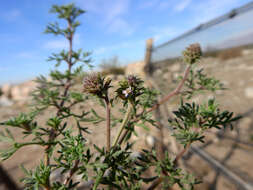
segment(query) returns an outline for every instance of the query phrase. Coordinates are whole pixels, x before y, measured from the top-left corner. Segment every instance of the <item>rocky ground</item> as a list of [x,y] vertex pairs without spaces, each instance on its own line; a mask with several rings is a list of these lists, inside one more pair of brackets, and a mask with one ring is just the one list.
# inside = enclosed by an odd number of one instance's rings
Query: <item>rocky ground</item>
[[[223,61],[216,58],[206,58],[201,61],[200,65],[205,68],[207,74],[214,76],[222,81],[228,90],[224,91],[220,91],[216,94],[204,94],[193,99],[199,102],[208,97],[215,97],[220,103],[223,108],[227,109],[243,116],[243,119],[239,121],[232,132],[227,130],[218,137],[211,132],[207,137],[206,145],[199,144],[195,145],[200,147],[221,163],[243,179],[246,183],[253,183],[253,166],[252,162],[253,156],[253,71],[253,54],[249,52],[240,57]],[[29,109],[28,105],[30,101],[28,94],[36,85],[32,82],[28,82],[20,85],[5,85],[1,87],[4,94],[0,97],[0,122],[17,115],[21,112],[25,112]],[[225,177],[218,171],[210,167],[207,163],[197,156],[193,154],[188,154],[185,158],[185,168],[191,171],[204,182],[196,188],[203,189],[233,190],[240,188],[235,185]],[[18,166],[23,163],[27,168],[32,168],[39,163],[43,150],[37,146],[32,146],[20,150],[10,159],[1,164],[18,184],[22,185],[17,181],[24,175]],[[178,62],[174,64],[161,64],[162,66],[157,65],[153,69],[153,79],[164,95],[173,87],[177,78],[185,67]],[[102,145],[104,144],[104,137],[105,129],[102,124],[91,129],[93,133],[88,136],[90,144],[96,143]],[[148,139],[156,137],[156,132],[151,130],[150,134],[141,131],[141,136],[137,139],[138,141],[136,149],[140,149],[144,147],[150,148]],[[140,62],[127,67],[127,73],[137,72],[141,76],[145,75],[142,70],[144,64]],[[40,115],[39,122],[43,123],[55,110],[50,110]],[[102,115],[105,114],[101,108],[90,100],[86,105],[95,109]],[[167,107],[169,112],[175,109],[178,100],[174,99]],[[16,130],[12,130],[16,138],[22,141],[20,131]],[[165,138],[165,145],[170,146],[170,138]],[[0,144],[0,149],[5,148],[7,144]],[[169,135],[168,131],[164,131],[164,136]],[[118,113],[115,110],[114,114]]]

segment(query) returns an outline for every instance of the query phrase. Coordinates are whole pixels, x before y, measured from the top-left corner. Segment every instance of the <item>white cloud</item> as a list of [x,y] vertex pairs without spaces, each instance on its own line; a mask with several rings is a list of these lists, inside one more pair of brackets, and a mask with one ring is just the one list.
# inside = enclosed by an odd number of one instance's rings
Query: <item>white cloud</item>
[[144,0],[139,0],[138,9],[142,10],[143,9],[150,9],[158,11],[168,10],[168,9],[176,11],[182,11],[190,4],[192,0],[148,0],[142,1]]
[[93,53],[95,55],[100,55],[106,53],[106,50],[109,48],[107,47],[100,47],[96,49],[95,50]]
[[108,24],[108,32],[114,33],[124,31],[123,35],[131,35],[134,31],[134,26],[132,26],[123,19],[121,18],[117,18],[113,20],[110,24],[109,26]]
[[172,4],[172,2],[170,1],[163,1],[159,3],[157,7],[159,11],[160,10],[165,10],[171,6]]
[[229,11],[234,8],[238,7],[240,2],[240,0],[219,0],[221,1],[215,0],[210,0],[206,1],[202,1],[194,6],[192,6],[192,9],[195,13],[195,18],[193,21],[193,23],[199,24],[200,23],[206,22]]
[[87,10],[87,11],[96,15],[100,18],[100,20],[99,24],[103,27],[105,27],[107,31],[111,33],[120,32],[121,34],[128,35],[132,34],[134,32],[135,28],[132,24],[128,23],[126,19],[123,17],[126,17],[129,11],[130,4],[130,0],[88,0],[84,1],[80,0],[76,0],[83,9]]
[[66,40],[64,39],[60,40],[51,40],[45,43],[43,47],[47,49],[66,49],[68,46],[68,44]]
[[[61,39],[55,40],[51,40],[46,42],[43,46],[43,48],[48,49],[67,49],[69,47],[68,42],[66,39],[62,38]],[[76,34],[75,34],[73,42],[77,48],[81,45],[81,38],[79,33],[78,33]]]
[[[184,10],[189,6],[192,1],[193,0],[182,0],[177,4],[175,5],[174,10],[178,12],[180,12]],[[206,0],[205,1],[206,3]]]
[[144,1],[140,0],[140,3],[138,7],[139,9],[143,9],[152,8],[156,6],[159,2],[159,0],[148,0]]
[[10,22],[15,21],[16,21],[18,17],[19,18],[22,14],[21,11],[17,9],[13,9],[7,12],[3,12],[1,15],[2,18],[7,21],[12,21]]
[[106,46],[102,46],[98,48],[94,51],[94,55],[100,55],[110,52],[127,48],[134,48],[134,47],[143,43],[144,45],[145,40],[143,39],[144,40],[131,41],[123,42],[119,42],[121,43]]
[[162,42],[162,41],[170,39],[174,37],[178,34],[176,29],[169,27],[153,27],[151,28],[150,29],[150,30],[152,34],[153,38],[156,43],[158,42]]
[[116,17],[121,16],[126,13],[127,13],[129,8],[130,0],[89,0],[84,1],[82,0],[77,0],[77,1],[83,9],[87,10],[88,11],[104,17],[105,20],[110,20],[115,18]]
[[30,59],[36,58],[37,56],[34,52],[24,51],[17,54],[17,55],[19,58]]

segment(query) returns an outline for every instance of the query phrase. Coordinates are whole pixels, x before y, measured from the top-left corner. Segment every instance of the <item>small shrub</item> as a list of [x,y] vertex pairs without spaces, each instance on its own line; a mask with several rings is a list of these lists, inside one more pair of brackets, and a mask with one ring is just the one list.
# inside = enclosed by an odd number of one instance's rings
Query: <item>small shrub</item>
[[226,60],[239,57],[242,56],[242,48],[240,47],[235,47],[237,48],[232,48],[220,51],[218,54],[218,58],[222,60]]
[[[79,183],[91,181],[91,189],[110,189],[141,190],[145,183],[149,190],[156,189],[160,184],[165,190],[177,184],[182,189],[193,189],[195,184],[200,183],[193,176],[184,171],[179,167],[178,162],[193,143],[199,141],[203,143],[206,131],[211,128],[219,128],[231,126],[239,118],[233,116],[232,112],[220,110],[215,100],[211,99],[201,105],[186,102],[195,94],[204,91],[214,91],[221,88],[220,82],[205,75],[200,71],[195,71],[192,66],[197,64],[201,56],[201,47],[197,44],[191,45],[183,52],[184,58],[188,65],[176,89],[157,102],[157,92],[143,86],[143,81],[135,76],[128,76],[115,86],[116,91],[111,90],[111,79],[105,77],[99,73],[87,74],[83,81],[83,91],[78,91],[75,87],[75,78],[82,74],[82,64],[89,65],[89,53],[73,49],[73,38],[77,28],[80,24],[76,19],[85,12],[71,4],[64,6],[53,5],[51,12],[56,13],[59,18],[67,22],[67,28],[63,28],[57,23],[47,25],[46,33],[65,36],[69,43],[68,51],[64,50],[49,57],[49,61],[56,61],[56,67],[50,74],[51,80],[41,76],[36,79],[39,86],[33,94],[34,102],[33,109],[28,113],[23,113],[0,124],[18,129],[23,132],[24,137],[30,136],[29,140],[19,142],[7,128],[0,133],[0,141],[9,143],[9,147],[1,151],[0,155],[3,160],[7,160],[18,150],[25,146],[36,145],[44,149],[40,164],[32,170],[28,170],[22,167],[26,176],[22,180],[26,190],[38,189],[53,190],[64,190],[75,189]],[[135,132],[136,124],[145,128],[148,123],[155,128],[159,122],[153,119],[152,112],[165,102],[169,100],[174,96],[180,96],[182,100],[177,111],[173,111],[174,117],[168,120],[168,125],[174,128],[173,135],[184,148],[173,158],[167,152],[161,157],[157,154],[155,149],[142,151],[141,155],[133,156],[129,139]],[[105,146],[100,147],[94,143],[94,150],[87,143],[86,136],[89,131],[87,126],[92,126],[105,121],[106,132],[105,137]],[[94,110],[86,107],[86,102],[91,96],[95,96],[106,115],[105,119]],[[41,124],[37,122],[41,112],[53,107],[55,109],[47,120]],[[53,181],[50,177],[55,170],[61,168],[64,181]],[[120,104],[120,110],[124,116],[110,114],[112,109],[116,109],[115,104],[116,98]],[[60,72],[57,67],[64,62],[69,68],[64,72]],[[112,126],[116,126],[118,131],[112,143],[111,131]],[[76,105],[81,105],[78,114],[72,109]],[[73,176],[77,174],[82,178],[74,182]],[[75,132],[70,123],[70,119],[75,121]],[[144,174],[151,169],[153,176]]]
[[111,58],[107,60],[102,60],[102,63],[99,65],[102,71],[100,72],[104,75],[108,75],[110,74],[117,75],[124,75],[125,73],[125,69],[124,67],[120,65],[118,58],[119,57],[114,57],[112,58]]

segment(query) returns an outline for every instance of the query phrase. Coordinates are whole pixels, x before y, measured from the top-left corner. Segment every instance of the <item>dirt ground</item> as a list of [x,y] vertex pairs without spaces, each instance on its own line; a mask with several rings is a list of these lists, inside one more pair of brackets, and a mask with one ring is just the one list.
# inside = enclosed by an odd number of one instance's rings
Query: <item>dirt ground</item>
[[[196,101],[201,101],[207,97],[215,97],[223,108],[227,109],[243,116],[243,118],[236,125],[233,131],[227,130],[222,133],[219,138],[211,132],[207,137],[206,144],[196,144],[195,146],[201,147],[205,151],[246,182],[253,184],[253,166],[252,162],[253,158],[253,95],[253,54],[225,61],[221,61],[213,58],[207,58],[202,61],[201,65],[206,68],[207,73],[214,76],[222,81],[229,90],[223,91],[216,94],[205,94],[195,98]],[[184,158],[185,167],[196,175],[203,183],[196,186],[196,189],[207,190],[235,190],[240,188],[224,177],[219,171],[212,168],[204,161],[196,155],[192,154],[187,154]],[[19,179],[23,177],[23,173],[19,167],[22,163],[26,168],[31,169],[41,161],[43,149],[35,145],[20,150],[8,160],[1,163],[2,166],[15,181],[21,186]],[[182,72],[182,68],[169,65],[162,68],[156,68],[154,74],[154,78],[158,78],[162,76],[164,80],[157,82],[160,86],[164,86],[172,81]],[[21,112],[25,112],[29,110],[29,106],[15,104],[8,107],[0,107],[0,122],[17,115]],[[91,145],[96,144],[103,145],[105,141],[105,128],[103,123],[91,128],[92,134],[87,136]],[[56,111],[50,110],[40,115],[38,123],[43,124],[46,119]],[[104,111],[97,105],[90,100],[85,106],[97,110],[99,114],[104,115]],[[23,141],[20,131],[16,129],[10,129],[13,133],[16,139]],[[171,104],[168,104],[168,111],[174,111],[177,100],[173,100]],[[6,148],[7,145],[2,143],[0,149]],[[168,89],[163,89],[165,95]],[[162,81],[166,82],[166,84],[159,84]],[[111,134],[115,135],[115,128]],[[0,185],[0,189],[7,189]],[[168,132],[164,132],[165,138]],[[170,142],[166,142],[169,147]],[[148,146],[143,143],[142,146]],[[113,114],[117,114],[116,110]],[[82,108],[75,108],[79,110]]]

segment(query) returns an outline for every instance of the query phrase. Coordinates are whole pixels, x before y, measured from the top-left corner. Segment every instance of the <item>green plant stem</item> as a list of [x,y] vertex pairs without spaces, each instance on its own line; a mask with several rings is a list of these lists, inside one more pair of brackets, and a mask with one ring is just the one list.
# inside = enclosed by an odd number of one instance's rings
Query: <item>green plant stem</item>
[[185,153],[189,150],[191,143],[188,143],[184,149],[180,152],[178,153],[174,161],[174,165],[177,165],[179,160],[182,158]]
[[[64,86],[64,90],[63,97],[64,97],[60,103],[59,108],[58,106],[57,116],[59,116],[61,114],[63,106],[64,106],[65,102],[65,98],[68,94],[69,89],[71,86],[71,70],[73,65],[72,61],[72,57],[73,35],[74,33],[72,32],[68,35],[70,36],[65,37],[67,38],[69,42],[69,46],[68,59],[64,60],[66,61],[68,65],[68,69],[69,75],[67,78],[67,80]],[[47,145],[45,149],[45,153],[44,160],[46,166],[50,165],[50,161],[49,154],[48,152],[51,147],[51,145]],[[48,141],[50,143],[55,140],[55,139],[57,136],[57,131],[54,129],[52,129]],[[70,19],[68,19],[68,28],[71,32],[73,29],[72,28],[72,24]],[[51,189],[50,186],[44,189],[49,190]],[[50,179],[49,181],[49,186],[50,184]]]
[[118,133],[114,142],[113,146],[115,146],[118,142],[121,135],[124,129],[126,124],[128,121],[131,114],[133,108],[131,103],[132,102],[128,101],[128,108],[124,118],[122,122]]
[[96,190],[103,176],[105,171],[101,170],[98,175],[96,179],[93,187],[92,190]]
[[70,171],[68,177],[65,179],[64,184],[65,185],[67,185],[76,171],[77,171],[79,162],[80,162],[80,160],[76,160],[74,166]]
[[177,89],[175,89],[170,93],[166,96],[161,99],[160,101],[147,111],[147,113],[151,112],[155,110],[162,104],[166,102],[171,98],[174,96],[179,94],[184,84],[188,77],[189,73],[191,69],[191,65],[189,65],[186,69],[184,73],[183,79],[181,81],[176,88]]
[[[174,96],[179,94],[184,84],[187,79],[190,72],[192,66],[190,65],[189,64],[185,71],[183,77],[183,78],[176,88],[170,93],[166,96],[164,97],[157,103],[152,107],[145,112],[146,113],[152,112],[153,111],[159,108],[159,106],[166,102],[171,98]],[[119,144],[122,144],[125,137],[127,136],[128,130],[126,130],[122,136],[119,142]],[[139,121],[142,115],[143,113],[144,115],[144,111],[139,114],[138,115],[134,120],[133,122],[135,123]]]
[[111,115],[110,111],[111,113],[110,103],[108,97],[105,98],[106,110],[106,114],[107,112],[106,117],[106,121],[107,135],[106,133],[107,139],[107,149],[108,153],[110,150],[111,141],[110,143],[111,136],[111,130],[110,125],[111,119]]
[[[175,167],[178,165],[178,162],[183,156],[187,151],[188,150],[189,150],[191,143],[188,143],[184,149],[180,152],[178,153],[173,163],[174,163]],[[163,177],[162,176],[160,177],[154,181],[151,185],[147,190],[152,190],[154,189],[163,181]],[[169,175],[165,173],[163,173],[166,175]]]

